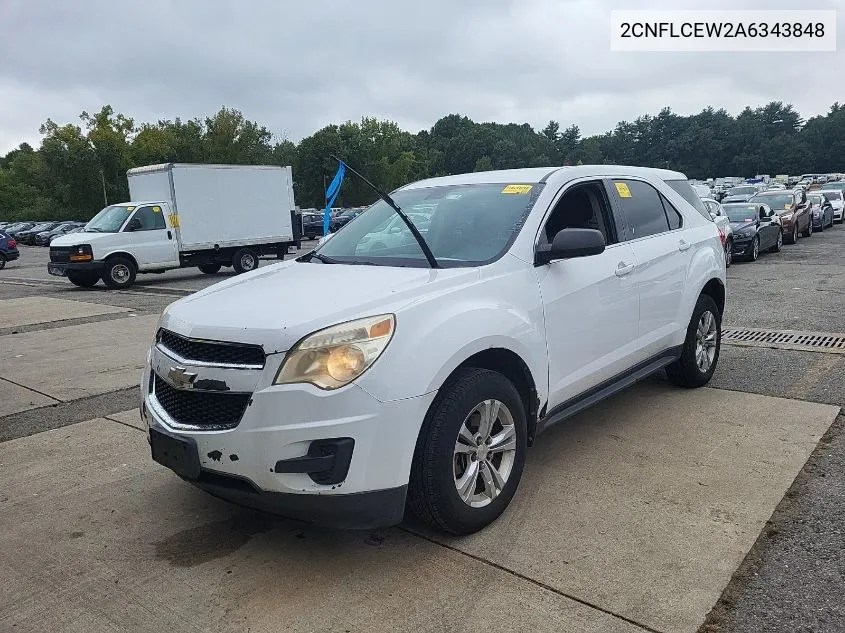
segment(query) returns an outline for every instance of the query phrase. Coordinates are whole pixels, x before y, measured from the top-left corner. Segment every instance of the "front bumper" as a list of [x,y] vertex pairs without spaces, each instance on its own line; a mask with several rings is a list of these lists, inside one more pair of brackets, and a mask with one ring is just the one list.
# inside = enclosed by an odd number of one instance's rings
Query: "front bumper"
[[[435,394],[382,403],[354,383],[334,391],[323,391],[311,385],[271,385],[283,354],[269,355],[248,405],[237,426],[226,430],[205,430],[185,428],[169,416],[150,388],[151,366],[159,368],[159,378],[172,361],[155,346],[143,378],[141,413],[149,429],[195,443],[199,461],[199,476],[187,478],[190,482],[214,495],[242,505],[328,526],[354,528],[368,528],[395,524],[402,520],[411,463],[420,427]],[[313,444],[349,437],[354,442],[345,477],[336,483],[322,485],[306,472],[284,472],[298,469],[284,466],[313,454]],[[191,372],[203,372],[204,368],[187,365]]]
[[86,262],[49,262],[47,266],[49,274],[56,276],[67,276],[67,271],[90,271],[101,272],[105,264],[104,261],[95,261]]
[[742,257],[750,255],[752,250],[753,237],[743,238],[739,238],[734,234],[732,245],[732,255]]

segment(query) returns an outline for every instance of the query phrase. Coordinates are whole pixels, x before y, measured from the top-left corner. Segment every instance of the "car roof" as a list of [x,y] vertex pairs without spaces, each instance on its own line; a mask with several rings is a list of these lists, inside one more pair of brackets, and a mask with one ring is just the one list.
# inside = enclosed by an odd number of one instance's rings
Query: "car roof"
[[683,173],[670,170],[620,165],[580,165],[576,166],[556,167],[552,166],[478,172],[430,178],[405,185],[399,190],[406,190],[432,187],[477,184],[493,184],[554,182],[562,182],[583,177],[598,177],[627,175],[632,176],[651,176],[666,180],[688,180]]

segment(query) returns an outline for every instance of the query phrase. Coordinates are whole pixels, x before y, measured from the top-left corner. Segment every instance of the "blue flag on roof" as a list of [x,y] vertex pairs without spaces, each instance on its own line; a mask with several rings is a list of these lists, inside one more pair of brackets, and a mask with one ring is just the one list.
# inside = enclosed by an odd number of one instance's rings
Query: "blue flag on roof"
[[323,235],[327,235],[329,231],[331,212],[331,208],[335,201],[339,192],[343,179],[345,175],[346,167],[344,163],[340,161],[337,173],[329,185],[326,191],[326,207],[324,212],[323,229]]

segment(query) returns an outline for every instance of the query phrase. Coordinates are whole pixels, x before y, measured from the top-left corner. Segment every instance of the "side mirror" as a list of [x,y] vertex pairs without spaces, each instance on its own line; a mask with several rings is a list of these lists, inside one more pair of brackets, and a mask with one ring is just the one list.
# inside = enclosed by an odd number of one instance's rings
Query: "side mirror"
[[535,265],[544,265],[556,260],[596,255],[602,253],[606,246],[603,234],[599,231],[594,229],[566,228],[556,234],[551,245],[540,249],[535,254]]
[[142,224],[138,218],[133,218],[127,225],[125,229],[126,232],[130,232],[138,230],[142,228]]

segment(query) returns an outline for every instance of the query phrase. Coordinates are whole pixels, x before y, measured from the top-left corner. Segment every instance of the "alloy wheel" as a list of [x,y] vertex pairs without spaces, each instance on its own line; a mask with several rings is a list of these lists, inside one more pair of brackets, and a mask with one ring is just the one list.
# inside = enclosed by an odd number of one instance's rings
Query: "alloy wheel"
[[695,352],[696,365],[701,373],[706,373],[710,368],[714,360],[716,352],[716,343],[717,333],[715,316],[709,311],[705,311],[700,318],[696,333],[696,354]]
[[752,245],[753,252],[752,256],[752,260],[757,260],[759,255],[759,239],[755,238]]
[[118,264],[113,266],[111,270],[110,275],[113,281],[118,284],[123,284],[127,282],[130,276],[130,272],[128,267],[123,264]]
[[513,415],[506,405],[499,400],[491,399],[482,402],[475,406],[465,419],[460,428],[456,440],[453,457],[453,470],[454,482],[459,496],[465,504],[475,508],[483,507],[489,504],[502,492],[513,470],[517,447],[516,432]]

